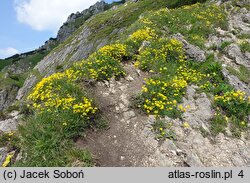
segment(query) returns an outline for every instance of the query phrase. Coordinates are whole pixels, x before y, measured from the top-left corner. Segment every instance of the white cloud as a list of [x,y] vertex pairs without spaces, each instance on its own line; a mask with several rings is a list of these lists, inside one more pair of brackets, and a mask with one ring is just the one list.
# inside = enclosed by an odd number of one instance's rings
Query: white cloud
[[15,0],[15,8],[17,16],[17,18],[19,22],[30,26],[34,29],[40,31],[47,30],[51,31],[55,34],[57,32],[62,23],[66,21],[68,16],[72,13],[74,13],[78,11],[81,11],[87,8],[97,2],[99,0]]
[[20,52],[16,49],[11,47],[7,47],[9,48],[0,49],[0,58],[6,58],[19,53]]

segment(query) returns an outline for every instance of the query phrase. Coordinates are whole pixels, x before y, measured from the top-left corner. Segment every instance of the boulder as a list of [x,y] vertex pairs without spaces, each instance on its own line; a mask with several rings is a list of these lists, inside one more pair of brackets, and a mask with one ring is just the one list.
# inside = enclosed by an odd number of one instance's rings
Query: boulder
[[184,39],[184,36],[179,33],[177,34],[176,34],[172,37],[180,41],[181,42],[182,42],[184,48],[187,56],[189,56],[187,57],[196,61],[201,62],[205,61],[206,57],[205,55],[205,51],[201,50],[200,48],[189,43]]
[[226,49],[228,57],[231,59],[232,59],[238,64],[243,65],[248,68],[250,68],[250,61],[241,51],[240,47],[237,45],[233,43],[234,44],[229,45],[227,49]]
[[222,70],[222,72],[225,78],[227,78],[228,81],[230,85],[232,85],[236,90],[240,90],[245,92],[246,94],[250,96],[250,90],[249,86],[248,86],[243,82],[238,79],[239,78],[235,76],[230,74],[228,70],[224,67]]

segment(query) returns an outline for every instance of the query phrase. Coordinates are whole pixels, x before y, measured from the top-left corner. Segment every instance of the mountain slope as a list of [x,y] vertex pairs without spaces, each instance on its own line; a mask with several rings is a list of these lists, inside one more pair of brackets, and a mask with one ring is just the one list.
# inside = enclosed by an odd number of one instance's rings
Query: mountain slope
[[[144,0],[136,2],[129,2],[94,16],[88,20],[70,37],[56,48],[35,67],[36,71],[26,80],[24,86],[19,92],[18,99],[23,99],[24,105],[22,111],[26,116],[25,121],[14,136],[8,129],[2,137],[11,137],[7,147],[7,151],[16,150],[8,154],[12,157],[21,151],[22,155],[14,165],[19,166],[183,166],[248,166],[250,162],[249,155],[250,151],[249,136],[250,113],[249,80],[245,77],[249,75],[249,12],[248,1],[241,2],[231,1],[221,3],[221,1],[192,4],[197,1],[170,1],[159,1]],[[172,10],[164,7],[179,7]],[[5,125],[8,119],[1,122]]]

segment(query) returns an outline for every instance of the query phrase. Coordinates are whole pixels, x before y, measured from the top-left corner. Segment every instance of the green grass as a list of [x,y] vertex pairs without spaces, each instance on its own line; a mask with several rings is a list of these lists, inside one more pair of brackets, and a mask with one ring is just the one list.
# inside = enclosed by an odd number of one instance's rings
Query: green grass
[[72,79],[73,75],[72,73],[68,75],[69,69],[68,72],[61,73],[57,73],[47,78],[44,78],[34,89],[26,101],[27,107],[23,107],[22,111],[26,114],[25,122],[19,127],[18,131],[19,139],[20,139],[19,148],[25,156],[13,166],[26,166],[39,167],[43,166],[47,167],[68,166],[93,166],[94,164],[90,154],[88,151],[77,149],[74,146],[74,140],[84,136],[86,129],[92,128],[96,129],[106,127],[105,122],[101,117],[92,101],[85,95],[87,95],[74,79]]
[[[93,42],[104,39],[111,41],[124,38],[126,46],[131,46],[127,41],[130,35],[139,29],[150,27],[158,36],[142,51],[134,52],[133,48],[129,54],[123,55],[120,60],[106,55],[94,54],[80,65],[80,76],[77,81],[84,79],[88,80],[90,75],[97,76],[92,78],[99,80],[110,79],[115,70],[123,71],[121,62],[123,56],[134,57],[139,64],[139,68],[150,73],[152,77],[148,79],[137,99],[137,105],[147,113],[157,116],[168,116],[174,118],[182,118],[182,114],[190,107],[180,105],[185,94],[187,85],[195,84],[200,87],[200,91],[221,96],[233,89],[223,77],[221,64],[215,60],[213,55],[208,56],[205,62],[201,63],[184,59],[183,49],[176,40],[160,39],[162,37],[168,37],[178,32],[182,33],[190,43],[203,47],[208,35],[214,33],[214,27],[227,28],[226,13],[220,8],[214,5],[204,4],[198,4],[190,6],[180,7],[185,4],[192,4],[198,1],[178,0],[171,1],[155,0],[146,0],[135,3],[130,3],[126,6],[120,6],[115,10],[110,10],[96,15],[85,22],[77,21],[76,25],[81,27],[63,43],[56,47],[53,52],[72,42],[86,25],[92,33],[88,41]],[[51,90],[49,83],[43,83],[46,90],[39,89],[32,104],[29,100],[31,107],[24,107],[23,110],[28,116],[18,130],[18,147],[24,156],[13,166],[41,166],[45,167],[70,166],[93,166],[94,162],[89,152],[74,147],[75,140],[86,135],[86,129],[92,128],[105,127],[100,113],[87,117],[74,111],[80,107],[75,105],[74,101],[80,101],[86,94],[75,80],[68,80],[64,79],[51,84]],[[249,106],[245,102],[229,104],[220,101],[213,104],[219,114],[214,116],[211,122],[211,130],[213,134],[224,133],[229,125],[234,136],[240,136],[240,132],[246,129],[242,122],[249,113]],[[163,140],[167,138],[175,140],[175,134],[170,124],[157,120],[152,126],[158,140]],[[66,99],[74,99],[69,108],[58,107],[50,108],[46,105],[46,95],[50,96],[51,93],[55,94],[52,101],[59,104]],[[43,53],[27,57],[28,62],[34,65],[47,53]],[[11,75],[8,79],[21,85],[23,81],[19,75]],[[126,28],[124,35],[111,35],[114,29],[121,29]],[[86,112],[87,107],[80,105],[84,110],[79,112]],[[166,6],[177,9],[165,9]],[[226,115],[230,118],[227,124]],[[72,68],[76,72],[77,65]],[[40,111],[43,106],[45,110]],[[142,18],[138,20],[140,14]]]
[[240,47],[241,51],[245,53],[246,52],[250,52],[250,43],[247,41],[243,41],[240,45]]
[[158,119],[152,124],[152,129],[155,134],[155,138],[160,141],[163,141],[167,139],[174,140],[176,140],[176,135],[173,129],[172,125],[173,124],[168,122]]
[[93,40],[97,40],[102,39],[106,37],[110,39],[115,40],[116,39],[118,35],[111,35],[112,31],[115,29],[120,29],[128,27],[136,21],[142,13],[148,12],[151,11],[155,11],[165,7],[168,6],[171,8],[175,8],[186,4],[192,4],[196,2],[204,2],[204,0],[196,0],[190,1],[174,0],[176,1],[168,0],[145,0],[143,1],[139,1],[136,3],[131,3],[130,2],[128,6],[121,6],[116,10],[109,10],[103,13],[94,16],[91,20],[92,21],[88,21],[86,25],[91,28],[92,32],[96,33],[89,39]]
[[216,111],[219,113],[216,113],[216,114],[211,121],[211,131],[214,136],[215,136],[220,133],[221,133],[225,134],[226,132],[226,128],[228,127],[228,123],[225,117],[225,115],[224,117],[221,113],[221,111]]
[[[210,34],[214,33],[216,27],[220,27],[223,29],[227,29],[228,25],[227,20],[227,15],[225,11],[221,8],[215,5],[205,4],[197,4],[188,7],[186,6],[174,9],[166,10],[165,8],[155,12],[151,11],[144,13],[141,21],[138,21],[128,29],[128,35],[132,33],[136,28],[146,26],[156,30],[160,34],[158,35],[164,37],[176,33],[180,33],[185,36],[187,40],[191,43],[196,45],[204,49],[204,43]],[[147,20],[146,23],[143,23],[143,20]]]
[[89,152],[84,150],[77,149],[73,147],[73,141],[67,138],[66,137],[64,131],[57,126],[62,122],[59,120],[64,120],[64,119],[44,113],[28,118],[26,121],[26,123],[19,127],[20,139],[20,146],[23,157],[20,161],[16,162],[13,166],[30,167],[57,167],[74,166],[74,163],[78,162],[78,166],[93,166],[93,160]]
[[12,63],[7,60],[0,59],[0,71],[5,67],[11,64]]
[[250,39],[250,34],[241,34],[237,35],[238,38],[241,39]]
[[220,47],[221,52],[222,51],[233,42],[229,41],[225,41],[223,42],[222,43]]
[[250,72],[247,68],[242,65],[240,65],[239,70],[237,70],[232,67],[227,67],[228,70],[230,74],[237,76],[240,80],[246,83],[250,83],[250,77],[249,79],[250,73]]

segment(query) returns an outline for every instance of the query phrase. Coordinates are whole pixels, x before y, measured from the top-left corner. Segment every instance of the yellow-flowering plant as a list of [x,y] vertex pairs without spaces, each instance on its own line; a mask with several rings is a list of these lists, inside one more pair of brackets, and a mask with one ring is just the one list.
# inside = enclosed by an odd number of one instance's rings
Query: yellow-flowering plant
[[220,95],[216,95],[214,98],[215,104],[220,107],[227,112],[230,116],[233,115],[237,116],[241,119],[246,118],[250,113],[250,103],[248,100],[248,96],[247,98],[246,93],[239,90],[235,91],[232,91],[224,93],[226,94]]
[[87,79],[91,79],[101,81],[106,80],[110,80],[112,77],[117,78],[124,76],[126,74],[121,65],[119,60],[107,55],[107,54],[94,53],[94,54],[90,56],[90,57],[87,61],[83,61],[82,67],[78,68],[81,69],[82,76]]
[[162,116],[167,115],[171,117],[178,117],[183,111],[184,107],[180,108],[176,103],[180,102],[183,95],[187,86],[187,82],[184,80],[177,77],[174,77],[174,78],[168,81],[159,78],[151,79],[146,80],[146,85],[142,87],[142,96],[141,94],[142,102],[141,107],[146,113],[151,114],[158,116]]
[[176,63],[180,64],[185,62],[185,56],[182,43],[175,39],[156,39],[158,40],[152,42],[149,46],[140,53],[139,54],[137,58],[136,66],[144,70],[150,71],[151,70],[157,72],[164,73],[168,72],[170,65]]

